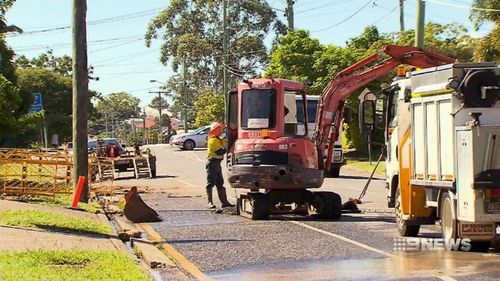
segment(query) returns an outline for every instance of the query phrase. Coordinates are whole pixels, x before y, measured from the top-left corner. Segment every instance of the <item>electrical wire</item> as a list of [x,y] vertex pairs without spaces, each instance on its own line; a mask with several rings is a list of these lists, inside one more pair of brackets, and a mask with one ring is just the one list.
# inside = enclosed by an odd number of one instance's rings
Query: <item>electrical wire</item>
[[375,3],[375,1],[373,0],[369,0],[369,1],[365,3],[362,7],[352,14],[344,19],[328,27],[316,30],[311,31],[311,33],[319,32],[328,30],[334,28],[339,25],[347,21],[353,17],[364,9],[371,3]]
[[476,10],[479,11],[496,12],[500,12],[500,9],[492,9],[486,8],[470,7],[462,5],[450,3],[448,2],[436,0],[425,0],[434,3],[443,5],[448,6],[466,9]]
[[386,14],[375,21],[371,24],[369,25],[374,25],[378,23],[389,16],[401,6],[399,4],[392,9]]
[[[87,25],[96,25],[125,20],[152,15],[165,8],[166,7],[151,9],[122,15],[113,17],[95,20],[91,21],[88,21]],[[57,31],[70,29],[73,25],[67,25],[63,26],[42,29],[36,30],[26,31],[20,34],[9,34],[8,38],[9,37],[16,37],[29,35]]]
[[350,0],[346,0],[348,1],[336,2],[332,2],[334,3],[329,2],[329,3],[317,6],[303,10],[297,9],[298,10],[294,13],[298,15],[304,13],[305,13],[316,10],[325,8],[326,7],[339,5],[344,4],[349,2],[353,2]]

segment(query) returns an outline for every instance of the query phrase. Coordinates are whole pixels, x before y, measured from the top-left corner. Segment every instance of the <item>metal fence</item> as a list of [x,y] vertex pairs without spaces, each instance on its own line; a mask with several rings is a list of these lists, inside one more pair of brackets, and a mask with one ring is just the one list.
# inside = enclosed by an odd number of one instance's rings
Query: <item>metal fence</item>
[[[72,176],[72,155],[66,151],[58,150],[6,149],[0,149],[0,194],[15,195],[31,195],[55,197],[56,193],[73,193]],[[88,178],[91,191],[101,193],[112,193],[114,174],[113,163],[107,159],[89,156],[89,173]]]

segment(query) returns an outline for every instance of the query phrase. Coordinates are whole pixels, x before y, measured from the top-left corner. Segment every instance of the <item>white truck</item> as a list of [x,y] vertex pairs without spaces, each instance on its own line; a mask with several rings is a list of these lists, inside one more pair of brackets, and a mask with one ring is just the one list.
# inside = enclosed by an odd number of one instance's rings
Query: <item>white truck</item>
[[[342,137],[339,137],[339,139],[334,143],[334,147],[332,160],[332,164],[329,172],[329,176],[334,177],[339,177],[341,168],[346,162],[343,151],[342,142]],[[319,103],[319,96],[307,96],[308,131],[308,137],[312,138],[314,132],[316,117],[317,110]],[[298,131],[299,134],[303,134],[304,127],[303,123],[304,121],[304,117],[301,111],[297,111]],[[296,94],[295,99],[296,97],[297,108],[300,108],[300,104],[302,103],[302,96]],[[338,135],[342,136],[342,126],[340,126]]]
[[[418,234],[421,225],[440,222],[444,240],[448,240],[468,238],[478,248],[487,249],[494,238],[499,236],[500,228],[500,140],[497,139],[500,134],[500,104],[498,100],[500,96],[500,68],[494,63],[456,63],[415,71],[395,79],[391,86],[383,91],[386,95],[385,117],[387,193],[389,207],[395,207],[398,230],[402,236],[414,236]],[[374,101],[363,101],[360,106],[362,122],[372,125],[376,107]]]

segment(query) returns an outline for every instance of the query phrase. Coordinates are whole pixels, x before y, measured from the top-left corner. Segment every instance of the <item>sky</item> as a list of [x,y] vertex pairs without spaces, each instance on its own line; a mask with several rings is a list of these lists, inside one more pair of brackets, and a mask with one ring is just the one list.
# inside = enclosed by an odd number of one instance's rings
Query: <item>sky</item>
[[[139,98],[142,106],[147,105],[157,95],[148,92],[158,90],[163,85],[149,80],[167,81],[170,76],[175,75],[169,66],[162,65],[159,61],[160,40],[155,40],[150,48],[145,46],[144,36],[148,23],[164,8],[168,6],[168,0],[87,0],[87,21],[88,25],[87,36],[89,65],[93,66],[94,76],[100,77],[98,81],[90,80],[89,88],[105,95],[115,92],[127,92]],[[294,0],[295,29],[305,29],[311,31],[311,37],[319,39],[322,44],[344,45],[347,40],[360,34],[367,25],[376,25],[381,33],[399,31],[399,0]],[[6,16],[7,22],[21,27],[25,32],[20,35],[11,34],[7,36],[8,45],[18,54],[33,58],[52,48],[55,56],[71,55],[71,32],[72,0],[18,0]],[[476,32],[468,18],[471,0],[426,0],[426,22],[446,23],[458,23],[466,27],[473,36],[481,36],[490,31],[492,27],[486,25]],[[416,0],[405,0],[405,28],[412,29],[415,25]],[[284,11],[286,4],[286,0],[269,0],[268,2],[285,24]],[[269,48],[271,40],[267,40]]]

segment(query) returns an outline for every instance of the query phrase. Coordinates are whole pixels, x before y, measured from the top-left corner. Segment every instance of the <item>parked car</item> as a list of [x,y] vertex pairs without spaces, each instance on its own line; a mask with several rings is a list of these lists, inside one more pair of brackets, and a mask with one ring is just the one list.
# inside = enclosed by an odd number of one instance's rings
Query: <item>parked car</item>
[[98,145],[98,141],[102,141],[102,145],[105,149],[109,144],[114,144],[118,151],[118,156],[121,156],[127,154],[126,150],[124,148],[120,143],[118,139],[114,138],[106,138],[102,139],[94,140],[89,140],[88,143],[88,152],[89,154],[93,153],[97,153],[98,149],[99,149]]
[[210,129],[210,126],[203,126],[191,132],[176,135],[171,138],[170,144],[179,146],[180,149],[187,150],[191,150],[195,148],[203,148],[207,146],[208,133]]

